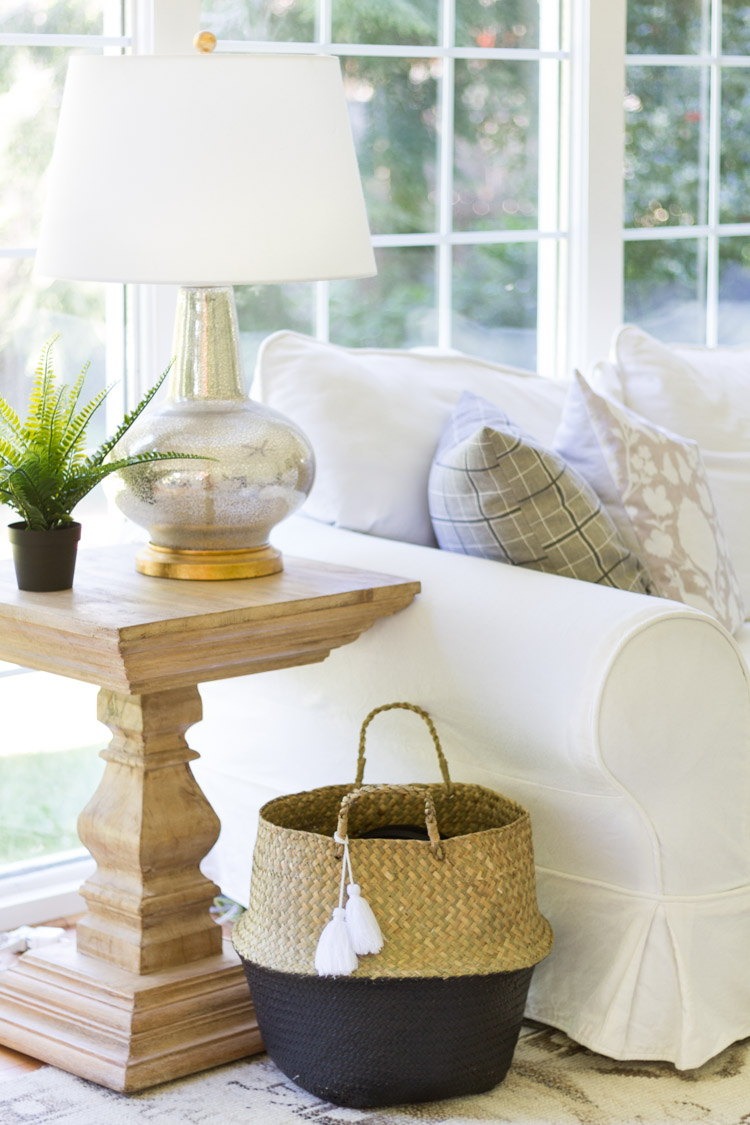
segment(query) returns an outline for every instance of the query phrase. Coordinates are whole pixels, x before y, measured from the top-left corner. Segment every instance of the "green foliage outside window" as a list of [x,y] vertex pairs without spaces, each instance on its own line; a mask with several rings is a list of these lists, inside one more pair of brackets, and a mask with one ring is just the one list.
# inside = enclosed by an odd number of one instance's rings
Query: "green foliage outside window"
[[703,0],[627,0],[627,52],[631,54],[694,54],[706,49],[709,43],[710,23]]
[[97,754],[99,746],[50,752],[0,756],[0,822],[4,826],[0,838],[0,865],[31,859],[81,847],[76,828],[78,815],[93,794],[102,775],[103,763]]

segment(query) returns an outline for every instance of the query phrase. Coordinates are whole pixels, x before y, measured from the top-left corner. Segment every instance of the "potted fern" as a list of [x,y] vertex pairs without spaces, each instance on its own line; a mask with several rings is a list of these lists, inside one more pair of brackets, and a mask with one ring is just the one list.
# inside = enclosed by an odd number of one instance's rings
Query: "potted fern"
[[86,428],[112,388],[104,389],[82,408],[78,405],[89,364],[85,365],[73,384],[57,383],[53,367],[53,349],[57,334],[45,343],[34,377],[26,422],[22,423],[10,405],[0,396],[0,502],[17,512],[21,519],[8,527],[19,589],[43,591],[67,589],[72,586],[81,524],[72,519],[73,508],[100,482],[111,473],[138,463],[194,456],[175,452],[146,452],[119,459],[106,458],[155,395],[169,370],[149,389],[135,408],[127,414],[113,436],[104,441],[94,453],[85,452]]

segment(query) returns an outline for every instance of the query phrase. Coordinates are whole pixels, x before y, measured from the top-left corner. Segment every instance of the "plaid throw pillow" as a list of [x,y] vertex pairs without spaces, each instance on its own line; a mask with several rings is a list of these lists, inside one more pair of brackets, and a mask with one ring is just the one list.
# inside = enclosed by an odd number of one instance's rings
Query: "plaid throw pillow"
[[442,436],[431,468],[428,496],[431,517],[438,542],[443,549],[482,557],[647,594],[646,578],[637,557],[624,546],[615,527],[590,486],[555,453],[541,446],[490,402],[465,392],[459,401]]

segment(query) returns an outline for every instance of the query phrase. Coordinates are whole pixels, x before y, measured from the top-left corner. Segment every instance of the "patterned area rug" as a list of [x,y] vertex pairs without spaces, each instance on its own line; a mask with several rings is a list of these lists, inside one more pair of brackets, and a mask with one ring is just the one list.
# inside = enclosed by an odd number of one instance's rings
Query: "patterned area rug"
[[366,1111],[339,1108],[312,1097],[294,1085],[264,1055],[134,1095],[119,1095],[48,1066],[0,1086],[0,1125],[216,1125],[415,1125],[507,1125],[670,1125],[675,1121],[692,1125],[750,1125],[750,1039],[731,1047],[700,1069],[684,1073],[660,1063],[616,1063],[574,1044],[563,1033],[528,1023],[523,1029],[512,1067],[504,1082],[491,1093],[468,1098]]

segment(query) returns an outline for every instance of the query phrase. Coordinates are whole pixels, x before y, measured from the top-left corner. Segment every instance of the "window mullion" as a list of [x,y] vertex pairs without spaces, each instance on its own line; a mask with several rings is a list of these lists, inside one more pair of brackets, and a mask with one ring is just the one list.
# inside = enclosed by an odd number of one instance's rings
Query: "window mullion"
[[574,16],[576,22],[572,48],[574,59],[572,125],[571,198],[570,311],[570,334],[568,367],[577,366],[585,370],[608,353],[610,341],[623,316],[623,195],[625,54],[626,34],[626,0],[580,0]]
[[711,43],[712,63],[710,68],[708,165],[707,174],[708,183],[707,220],[709,231],[707,243],[706,282],[706,346],[716,346],[718,338],[719,298],[719,241],[718,228],[720,220],[721,113],[721,71],[719,62],[722,49],[722,0],[714,0],[711,16]]
[[315,303],[314,314],[315,333],[317,340],[328,341],[330,337],[330,281],[325,280],[314,282],[314,299]]
[[[330,337],[330,281],[317,281],[314,285],[314,307],[313,320],[316,338],[322,341],[328,341]],[[316,0],[315,11],[315,27],[316,49],[330,51],[332,36],[332,0]]]
[[316,44],[329,51],[332,41],[332,0],[316,0],[315,29]]
[[[558,230],[559,224],[560,63],[542,58],[539,63],[538,128],[538,222],[540,231]],[[540,240],[537,250],[537,369],[546,374],[555,374],[558,366],[557,318],[558,288],[558,272],[557,265],[559,244],[550,240]],[[558,48],[560,39],[560,0],[541,0],[539,9],[540,19],[540,48],[549,50]]]
[[[455,92],[455,59],[450,52],[443,56],[439,111],[440,129],[439,162],[439,205],[438,228],[442,239],[437,248],[437,297],[438,327],[437,338],[438,346],[448,348],[452,346],[452,279],[453,249],[449,239],[453,229],[453,183]],[[450,0],[444,0],[440,31],[441,47],[450,51],[455,45],[455,3]]]

